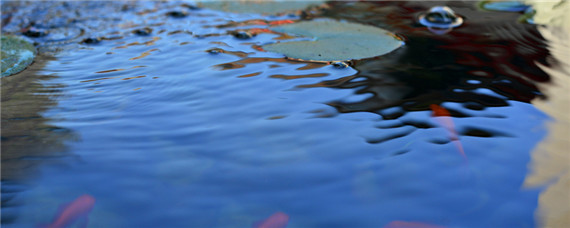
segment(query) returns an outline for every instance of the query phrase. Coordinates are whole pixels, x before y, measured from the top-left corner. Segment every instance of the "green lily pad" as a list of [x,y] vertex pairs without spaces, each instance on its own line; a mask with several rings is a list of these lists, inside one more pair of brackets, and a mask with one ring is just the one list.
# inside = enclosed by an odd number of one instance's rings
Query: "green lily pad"
[[502,1],[493,0],[489,0],[491,1],[483,1],[479,3],[479,5],[482,9],[494,11],[513,12],[522,12],[528,9],[529,7],[530,6],[525,4],[521,1],[516,1],[512,0],[508,1],[500,0]]
[[285,25],[271,28],[273,30],[277,32],[294,34],[300,36],[311,37],[315,40],[305,41],[299,41],[283,42],[265,45],[262,48],[267,51],[281,53],[290,58],[306,60],[323,61],[339,61],[370,58],[386,54],[394,50],[403,45],[403,41],[394,34],[386,30],[371,26],[354,23],[336,21],[334,20],[321,20],[317,21],[310,21]]
[[21,38],[14,36],[7,35],[1,37],[1,77],[12,75],[22,71],[23,70],[32,63],[36,55],[36,50],[33,44]]
[[222,11],[240,13],[249,13],[270,14],[274,14],[297,11],[298,10],[303,10],[313,6],[317,6],[326,2],[322,0],[314,0],[310,1],[304,0],[262,0],[236,1],[218,1],[204,1],[197,4],[199,7],[203,7]]

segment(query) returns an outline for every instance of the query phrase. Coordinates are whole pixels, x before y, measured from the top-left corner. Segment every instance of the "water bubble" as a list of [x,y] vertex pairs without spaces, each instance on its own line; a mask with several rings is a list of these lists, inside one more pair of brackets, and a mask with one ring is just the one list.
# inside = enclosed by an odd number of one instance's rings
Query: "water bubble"
[[333,61],[332,63],[331,61],[331,66],[332,64],[335,68],[342,69],[349,67],[349,64],[345,62],[341,61]]
[[463,23],[463,18],[455,14],[455,12],[450,8],[446,6],[436,6],[431,8],[425,13],[419,16],[419,22],[423,25],[429,28],[442,29],[450,29],[459,26]]

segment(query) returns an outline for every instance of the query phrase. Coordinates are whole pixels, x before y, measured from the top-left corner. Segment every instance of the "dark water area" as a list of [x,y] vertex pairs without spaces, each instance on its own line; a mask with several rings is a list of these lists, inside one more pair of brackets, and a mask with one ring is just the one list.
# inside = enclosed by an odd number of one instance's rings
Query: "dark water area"
[[[447,227],[536,227],[535,215],[543,188],[523,188],[533,150],[549,134],[545,124],[553,118],[533,106],[534,101],[552,99],[540,90],[553,80],[545,68],[556,70],[559,61],[550,54],[548,42],[533,24],[519,22],[520,13],[479,10],[474,2],[329,2],[325,8],[307,13],[272,16],[230,13],[195,7],[193,2],[54,2],[2,2],[2,32],[23,35],[34,41],[41,54],[29,70],[2,79],[2,227],[34,227],[52,222],[61,206],[87,193],[96,200],[87,227],[248,227],[280,210],[290,217],[288,227],[383,227],[393,221],[412,221]],[[331,18],[375,26],[393,32],[404,39],[405,45],[389,54],[369,59],[350,61],[345,69],[325,62],[291,61],[280,54],[259,50],[261,45],[291,38],[282,34],[260,33],[243,37],[240,32],[269,28],[270,22],[316,20],[320,18]],[[447,5],[464,18],[464,24],[443,34],[434,33],[417,22],[418,15],[437,5]],[[433,115],[430,106],[436,104],[448,110],[459,139],[455,141]]]

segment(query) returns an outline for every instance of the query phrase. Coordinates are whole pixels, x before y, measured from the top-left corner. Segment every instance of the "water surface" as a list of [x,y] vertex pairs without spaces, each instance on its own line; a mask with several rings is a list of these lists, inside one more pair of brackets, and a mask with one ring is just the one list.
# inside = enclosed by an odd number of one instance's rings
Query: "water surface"
[[[277,34],[262,33],[247,39],[236,38],[233,34],[241,30],[269,27],[267,22],[285,20],[298,21],[311,19],[301,15],[289,14],[274,16],[232,13],[190,7],[193,3],[173,2],[38,2],[7,2],[1,8],[11,18],[2,31],[16,33],[30,21],[36,21],[35,28],[53,31],[46,36],[32,38],[44,54],[27,71],[34,84],[42,86],[19,97],[9,89],[23,73],[2,79],[2,225],[8,227],[30,227],[51,222],[60,206],[84,194],[92,195],[97,201],[89,219],[88,227],[248,227],[278,211],[290,215],[289,227],[381,227],[393,221],[415,221],[449,227],[534,227],[540,187],[523,188],[533,150],[548,133],[545,123],[553,119],[534,106],[533,101],[550,99],[539,89],[551,81],[551,76],[542,69],[554,69],[557,64],[536,25],[518,22],[519,13],[482,11],[470,2],[445,3],[466,19],[465,24],[444,34],[436,34],[416,22],[417,15],[440,3],[434,2],[330,2],[328,8],[311,16],[340,19],[380,27],[404,37],[406,45],[384,56],[352,62],[350,67],[340,69],[330,64],[287,60],[281,54],[261,51],[256,47],[284,38]],[[440,105],[449,111],[465,153],[464,158],[449,137],[449,132],[432,117],[431,104]],[[36,126],[16,134],[21,127],[9,127],[18,121]],[[63,17],[49,16],[59,10]],[[99,38],[99,42],[89,42],[87,38]],[[31,103],[9,103],[23,99]],[[36,106],[27,112],[20,107]],[[46,7],[55,12],[39,10]]]

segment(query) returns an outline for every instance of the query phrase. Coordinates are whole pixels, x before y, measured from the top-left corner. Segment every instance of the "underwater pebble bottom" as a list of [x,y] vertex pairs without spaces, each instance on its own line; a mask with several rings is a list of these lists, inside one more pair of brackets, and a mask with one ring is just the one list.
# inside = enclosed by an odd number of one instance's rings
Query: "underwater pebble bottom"
[[[407,136],[378,144],[369,144],[362,135],[389,138],[400,131],[374,128],[381,121],[368,116],[345,118],[325,103],[357,96],[353,90],[338,90],[327,88],[300,89],[295,87],[354,75],[356,70],[341,70],[325,66],[311,70],[298,70],[304,63],[287,62],[276,68],[268,68],[273,62],[249,63],[243,68],[223,70],[218,66],[242,59],[227,53],[210,54],[206,51],[214,48],[251,53],[251,57],[281,58],[277,54],[260,52],[243,43],[250,42],[263,43],[272,42],[272,36],[258,36],[246,41],[239,40],[219,29],[205,28],[209,33],[218,32],[223,35],[205,38],[162,33],[144,37],[132,35],[85,49],[63,54],[45,68],[45,73],[59,76],[45,83],[63,85],[57,106],[44,114],[56,119],[55,124],[79,135],[79,140],[67,142],[70,152],[85,161],[78,164],[71,159],[66,167],[47,167],[33,189],[19,195],[24,206],[15,209],[16,220],[5,227],[26,227],[50,220],[54,214],[44,208],[57,208],[60,202],[70,201],[70,196],[88,192],[97,198],[97,205],[90,216],[89,227],[246,227],[274,211],[283,211],[291,216],[290,227],[379,227],[393,220],[413,219],[437,224],[446,221],[453,227],[488,227],[498,225],[512,226],[500,217],[511,214],[513,220],[532,217],[532,211],[510,209],[535,207],[535,201],[525,199],[534,196],[534,192],[519,192],[519,183],[500,183],[500,179],[509,177],[524,168],[526,155],[517,155],[517,148],[504,148],[505,144],[520,143],[523,134],[483,142],[465,137],[465,148],[497,148],[505,153],[487,155],[472,149],[468,168],[457,165],[461,158],[454,154],[451,144],[436,145],[426,142],[435,134],[446,135],[441,129],[415,130]],[[204,34],[200,27],[227,18],[225,14],[203,10],[216,16],[192,16],[153,29],[177,30],[181,24],[192,24],[194,34]],[[514,102],[512,106],[486,110],[503,114],[524,110],[526,104]],[[325,77],[288,80],[270,77],[276,74],[299,76],[324,72]],[[530,122],[523,118],[519,127],[511,132],[522,132],[539,124],[540,119]],[[429,112],[409,112],[400,119],[425,120]],[[151,41],[153,37],[161,38],[152,45],[136,45],[121,49],[113,49],[127,43]],[[400,150],[407,145],[405,149],[419,152],[392,157],[389,152]],[[324,110],[340,116],[320,119],[317,110]],[[469,175],[489,177],[481,182],[469,182]],[[480,125],[492,127],[497,123],[484,119]],[[538,140],[533,136],[524,140],[530,145]],[[262,71],[260,75],[243,78],[237,77]],[[232,46],[215,45],[211,41],[220,41]],[[114,69],[124,70],[106,73],[95,73]],[[504,167],[508,161],[514,161],[510,168]],[[406,132],[413,127],[407,126],[399,130]],[[141,58],[133,59],[146,52],[150,54]]]

